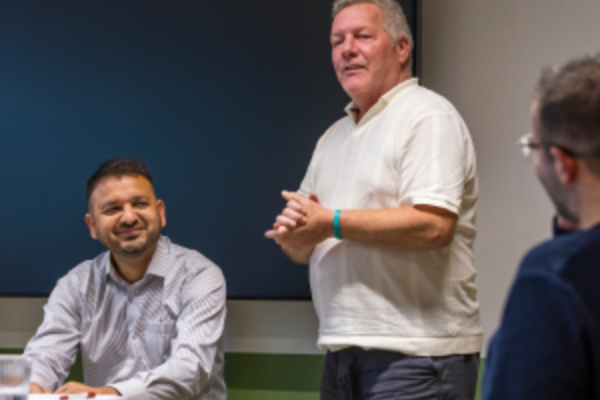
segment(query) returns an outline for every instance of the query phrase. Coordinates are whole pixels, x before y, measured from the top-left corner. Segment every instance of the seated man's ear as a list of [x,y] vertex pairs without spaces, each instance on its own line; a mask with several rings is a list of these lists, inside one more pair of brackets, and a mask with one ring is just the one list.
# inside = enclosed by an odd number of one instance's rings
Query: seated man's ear
[[92,238],[96,240],[98,239],[96,234],[95,223],[95,222],[91,214],[89,213],[85,215],[85,221],[90,231],[90,234]]
[[166,208],[165,203],[161,200],[157,200],[157,209],[161,219],[161,226],[163,229],[166,225]]

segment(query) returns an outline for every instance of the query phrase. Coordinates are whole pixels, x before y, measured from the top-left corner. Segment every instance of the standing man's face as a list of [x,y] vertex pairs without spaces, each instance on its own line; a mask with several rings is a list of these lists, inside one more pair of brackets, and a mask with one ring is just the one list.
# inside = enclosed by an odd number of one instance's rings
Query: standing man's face
[[162,229],[166,223],[164,202],[156,199],[152,184],[145,178],[141,176],[123,176],[119,178],[109,177],[101,180],[92,193],[89,203],[90,213],[86,215],[86,222],[90,230],[91,236],[99,241],[114,254],[133,258],[142,257],[154,251]]
[[[568,189],[560,181],[555,168],[554,161],[546,148],[540,148],[535,150],[539,153],[535,158],[535,167],[537,175],[541,183],[554,205],[559,215],[571,221],[575,222],[579,220],[577,213],[570,206],[569,194]],[[535,101],[531,104],[530,115],[533,139],[534,143],[541,143],[540,125],[539,116],[539,103]]]
[[346,93],[354,100],[362,96],[377,99],[399,83],[403,63],[407,61],[410,45],[407,38],[403,35],[403,45],[408,47],[408,52],[398,43],[393,46],[390,37],[383,27],[383,16],[379,7],[373,4],[365,3],[359,3],[343,9],[338,13],[333,22],[331,31],[332,61],[339,81]]

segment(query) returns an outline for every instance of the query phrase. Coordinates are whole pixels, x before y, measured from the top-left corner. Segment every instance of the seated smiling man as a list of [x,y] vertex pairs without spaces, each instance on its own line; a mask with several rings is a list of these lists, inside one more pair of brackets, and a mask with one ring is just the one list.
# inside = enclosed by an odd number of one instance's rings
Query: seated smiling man
[[55,393],[90,392],[119,395],[129,399],[180,399],[217,400],[226,399],[221,342],[225,317],[226,288],[221,270],[198,252],[174,244],[160,232],[166,223],[164,203],[156,198],[151,175],[144,164],[132,158],[120,158],[103,163],[87,182],[86,193],[89,211],[85,218],[92,238],[99,240],[108,250],[92,260],[84,261],[59,280],[45,307],[44,321],[25,349],[25,354],[32,362],[31,393],[46,393],[56,389],[65,379],[79,348],[82,352],[85,383],[70,382],[58,388]]

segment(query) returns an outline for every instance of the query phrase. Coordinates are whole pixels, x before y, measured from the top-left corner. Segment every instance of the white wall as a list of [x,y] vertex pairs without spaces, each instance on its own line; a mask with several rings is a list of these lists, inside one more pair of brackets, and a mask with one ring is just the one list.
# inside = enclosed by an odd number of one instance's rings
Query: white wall
[[529,106],[534,86],[543,66],[564,62],[569,58],[600,50],[600,1],[580,0],[423,0],[422,81],[424,85],[442,94],[454,103],[464,118],[471,131],[477,152],[480,187],[480,201],[478,211],[478,239],[476,243],[476,265],[479,273],[478,282],[486,342],[496,329],[509,287],[520,259],[532,245],[550,236],[550,223],[552,208],[536,179],[532,168],[524,161],[515,145],[516,140],[529,129]]

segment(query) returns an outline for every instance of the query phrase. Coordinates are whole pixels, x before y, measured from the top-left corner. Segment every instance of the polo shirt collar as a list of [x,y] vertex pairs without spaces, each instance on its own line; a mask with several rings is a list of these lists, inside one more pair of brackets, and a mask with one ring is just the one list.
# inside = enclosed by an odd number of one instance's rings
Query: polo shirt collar
[[[357,125],[363,125],[379,113],[401,93],[414,86],[418,86],[418,78],[410,78],[400,83],[384,94],[379,99],[363,116]],[[358,107],[354,102],[350,102],[345,108],[345,112],[349,115],[353,122],[356,121],[355,117],[358,112]]]

